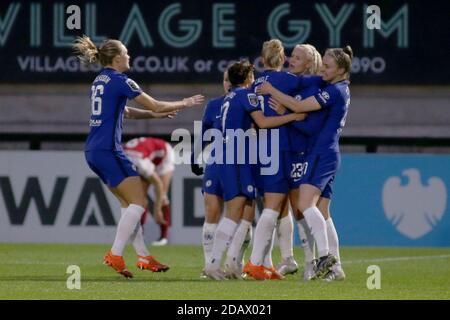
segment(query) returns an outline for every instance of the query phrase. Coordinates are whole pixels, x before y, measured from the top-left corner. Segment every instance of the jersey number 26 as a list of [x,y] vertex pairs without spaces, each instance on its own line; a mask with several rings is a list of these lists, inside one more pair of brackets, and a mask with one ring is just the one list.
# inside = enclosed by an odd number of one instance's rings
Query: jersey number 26
[[103,94],[104,90],[104,86],[102,85],[98,85],[96,86],[92,86],[91,89],[92,93],[91,98],[91,105],[92,115],[101,115],[102,111],[102,99],[101,95]]

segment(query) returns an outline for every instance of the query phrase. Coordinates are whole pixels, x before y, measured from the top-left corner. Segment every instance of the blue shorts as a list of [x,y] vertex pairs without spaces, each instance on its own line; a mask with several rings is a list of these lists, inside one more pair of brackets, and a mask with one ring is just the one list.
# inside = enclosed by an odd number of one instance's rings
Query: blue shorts
[[224,201],[228,201],[238,196],[243,196],[251,200],[255,199],[256,195],[256,189],[253,177],[252,166],[247,164],[238,164],[234,165],[228,164],[217,165],[220,167],[220,173],[219,177],[220,185],[223,191],[223,197]]
[[89,151],[85,151],[85,157],[91,170],[95,172],[103,182],[110,187],[115,187],[121,183],[126,178],[132,176],[139,176],[138,172],[135,169],[135,167],[122,151],[104,150],[91,150]]
[[263,197],[264,193],[264,192],[262,184],[262,180],[260,177],[260,164],[252,164],[251,167],[252,174],[254,182],[256,189],[256,193],[257,197]]
[[301,181],[301,184],[309,184],[314,186],[321,190],[322,194],[321,196],[325,198],[331,199],[332,193],[332,184],[334,180],[336,173],[339,168],[340,164],[340,153],[326,153],[324,154],[312,154],[307,156],[306,161],[306,168],[305,173]]
[[206,193],[218,196],[222,198],[223,198],[223,191],[220,182],[219,178],[220,176],[220,170],[219,172],[220,167],[216,164],[209,164],[211,165],[206,165],[202,182],[202,193]]
[[[262,171],[257,171],[257,180],[258,192],[263,193],[281,193],[286,194],[289,190],[289,177],[290,175],[288,167],[288,157],[289,151],[280,151],[278,159],[276,159],[278,162],[278,170],[271,174],[262,174]],[[276,169],[276,165],[274,163],[270,163],[266,165],[260,164],[259,167],[260,170],[266,169],[272,167],[272,169]]]
[[289,180],[288,179],[289,190],[296,189],[300,186],[302,178],[305,172],[306,167],[305,164],[306,157],[304,152],[289,152],[287,156],[287,163],[286,167],[287,173]]

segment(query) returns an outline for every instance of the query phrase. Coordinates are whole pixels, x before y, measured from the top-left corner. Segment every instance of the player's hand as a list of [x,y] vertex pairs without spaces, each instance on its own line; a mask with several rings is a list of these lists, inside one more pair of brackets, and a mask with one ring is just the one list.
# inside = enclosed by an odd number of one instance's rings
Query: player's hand
[[195,105],[199,105],[204,103],[205,97],[202,95],[195,95],[188,98],[185,98],[183,99],[183,103],[185,107],[191,107]]
[[191,169],[192,173],[193,173],[197,176],[203,175],[204,171],[202,167],[200,167],[200,165],[195,163],[191,163]]
[[167,118],[172,119],[178,115],[178,111],[180,110],[175,110],[175,111],[159,113],[154,113],[154,117],[158,119]]
[[170,205],[170,201],[168,197],[166,196],[168,195],[164,195],[162,201],[162,206],[165,206]]
[[155,222],[160,225],[166,225],[167,223],[164,219],[163,214],[161,210],[157,210],[156,212],[155,210],[154,216]]
[[269,104],[271,108],[275,110],[279,115],[283,115],[285,114],[287,109],[279,102],[275,99],[271,97],[269,100]]
[[268,82],[264,82],[260,85],[257,88],[256,93],[262,95],[272,94],[271,93],[273,89],[274,89],[272,85]]
[[176,110],[170,113],[166,116],[167,118],[172,119],[178,115],[178,110]]

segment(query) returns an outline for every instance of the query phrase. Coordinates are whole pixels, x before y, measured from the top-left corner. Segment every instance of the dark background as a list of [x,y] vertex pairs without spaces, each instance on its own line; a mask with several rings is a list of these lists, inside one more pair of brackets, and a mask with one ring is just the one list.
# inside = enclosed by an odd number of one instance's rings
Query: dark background
[[[154,46],[150,48],[144,48],[135,32],[127,46],[132,59],[138,56],[164,58],[187,57],[189,72],[131,72],[130,76],[139,81],[149,83],[217,82],[221,73],[217,66],[219,60],[229,60],[247,57],[252,61],[258,57],[263,41],[270,39],[267,26],[270,14],[276,7],[284,3],[290,3],[290,13],[280,19],[279,29],[286,36],[292,36],[296,33],[288,30],[288,20],[306,20],[311,22],[310,33],[305,42],[315,45],[322,54],[329,45],[329,30],[316,9],[315,4],[326,4],[334,16],[346,5],[353,5],[353,9],[342,29],[340,47],[350,43],[358,59],[366,58],[363,63],[384,60],[385,68],[381,74],[369,69],[364,71],[362,65],[354,65],[352,80],[359,84],[378,84],[435,85],[450,84],[448,77],[449,66],[446,61],[450,52],[450,1],[405,0],[368,2],[364,1],[297,1],[283,2],[266,0],[252,1],[138,1],[80,1],[60,2],[40,0],[33,2],[41,5],[41,46],[31,47],[30,2],[1,0],[0,5],[0,16],[3,22],[3,28],[0,33],[3,39],[0,43],[0,56],[2,67],[0,83],[58,83],[62,82],[80,83],[92,80],[93,72],[45,72],[21,71],[17,57],[38,56],[42,64],[46,55],[53,66],[58,58],[67,59],[73,54],[71,48],[58,48],[53,45],[55,4],[69,5],[76,4],[81,7],[81,30],[68,30],[65,26],[66,19],[70,16],[64,10],[64,35],[73,36],[84,34],[86,27],[86,3],[96,3],[96,34],[110,38],[119,38],[133,5],[139,7]],[[375,29],[374,48],[363,48],[363,38],[366,17],[365,6],[375,4],[381,8],[381,20],[387,22],[400,10],[407,5],[407,17],[406,22],[408,47],[398,47],[396,30],[386,39]],[[189,19],[202,20],[202,31],[198,40],[184,48],[175,48],[164,42],[158,30],[158,19],[165,8],[176,3],[181,3],[181,13],[171,18],[170,31],[180,37],[187,33],[179,29],[179,21]],[[213,48],[213,7],[214,3],[235,3],[234,15],[225,15],[225,19],[235,21],[235,32],[225,32],[225,36],[235,36],[234,48]],[[5,19],[8,8],[20,3],[18,14],[7,34]],[[194,62],[200,59],[213,61],[211,72],[198,73],[193,68]],[[291,49],[286,47],[286,53],[290,55]],[[354,64],[363,61],[355,59]]]

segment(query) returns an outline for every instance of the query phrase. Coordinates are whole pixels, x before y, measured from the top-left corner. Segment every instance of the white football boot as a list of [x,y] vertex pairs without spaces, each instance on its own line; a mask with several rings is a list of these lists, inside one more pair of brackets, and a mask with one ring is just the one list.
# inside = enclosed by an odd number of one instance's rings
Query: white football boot
[[277,265],[277,266],[276,270],[282,275],[284,276],[290,274],[295,274],[298,270],[298,265],[293,256],[290,257],[286,259],[283,259],[281,263]]
[[236,261],[233,261],[227,257],[227,262],[226,260],[224,268],[225,276],[229,279],[237,279],[242,280],[243,278],[242,274],[243,270],[242,266],[240,263],[236,263]]
[[204,270],[204,274],[208,277],[215,280],[227,280],[226,276],[224,272],[224,271],[219,268],[216,268],[211,265],[207,265]]
[[152,246],[164,246],[168,244],[168,239],[166,238],[160,238],[160,239],[151,243]]
[[346,277],[346,276],[340,263],[338,263],[332,267],[331,271],[328,272],[325,276],[323,280],[330,282],[331,281],[344,281]]
[[313,276],[315,275],[316,269],[317,259],[314,259],[314,260],[307,262],[305,262],[305,265],[303,275],[303,279],[304,281],[308,281],[312,280]]

